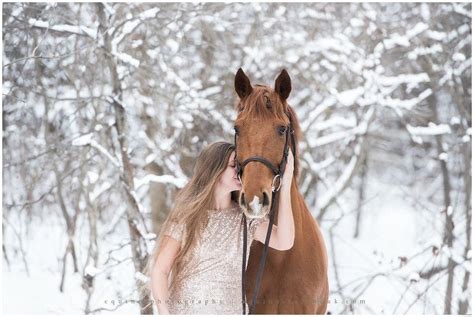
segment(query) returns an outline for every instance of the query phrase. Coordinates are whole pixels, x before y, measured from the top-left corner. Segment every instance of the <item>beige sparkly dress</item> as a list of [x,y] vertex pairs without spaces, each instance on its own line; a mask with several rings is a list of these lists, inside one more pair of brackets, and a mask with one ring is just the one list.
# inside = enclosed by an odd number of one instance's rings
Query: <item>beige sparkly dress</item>
[[[241,276],[243,232],[242,212],[238,206],[230,209],[214,210],[209,210],[209,222],[195,248],[190,252],[185,270],[181,273],[183,277],[181,281],[169,291],[169,300],[168,305],[170,314],[242,314],[241,293]],[[164,234],[170,236],[176,240],[181,241],[184,225],[172,224]],[[247,255],[257,226],[263,220],[254,220],[246,222],[248,226]]]

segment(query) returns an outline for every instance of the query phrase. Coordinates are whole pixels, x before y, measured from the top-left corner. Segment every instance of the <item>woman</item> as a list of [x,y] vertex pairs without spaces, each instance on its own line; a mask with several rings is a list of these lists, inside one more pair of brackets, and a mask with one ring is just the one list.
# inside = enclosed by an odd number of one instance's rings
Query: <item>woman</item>
[[[243,231],[242,213],[232,193],[241,190],[241,185],[237,177],[235,166],[235,146],[226,142],[216,142],[207,147],[198,157],[192,178],[177,196],[176,203],[164,224],[149,265],[151,280],[151,289],[160,314],[242,314],[241,291],[241,263]],[[291,206],[290,191],[294,165],[291,151],[282,181],[278,219],[278,227],[274,226],[269,246],[279,250],[286,250],[292,247],[294,239],[294,224]],[[248,252],[253,238],[264,243],[269,221],[267,219],[249,221],[249,235]],[[168,283],[171,272],[171,284]]]

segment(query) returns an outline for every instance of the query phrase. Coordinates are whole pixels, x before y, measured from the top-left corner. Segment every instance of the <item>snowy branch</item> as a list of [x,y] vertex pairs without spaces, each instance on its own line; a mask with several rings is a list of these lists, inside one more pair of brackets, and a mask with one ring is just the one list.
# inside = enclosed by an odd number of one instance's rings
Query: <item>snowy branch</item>
[[93,135],[93,133],[89,133],[89,134],[84,135],[74,140],[73,139],[72,145],[75,146],[90,146],[94,148],[99,151],[99,153],[103,154],[115,167],[120,168],[121,168],[121,166],[118,160],[118,159],[113,156],[102,146],[94,140],[92,139]]
[[150,174],[140,179],[135,179],[136,188],[138,189],[139,188],[150,183],[150,182],[154,182],[166,184],[171,184],[178,188],[183,188],[186,183],[187,183],[188,179],[180,178],[170,175],[156,175]]
[[59,25],[52,25],[47,21],[42,21],[32,18],[27,21],[32,27],[46,29],[62,33],[74,34],[84,36],[90,37],[91,39],[95,39],[97,35],[97,29],[93,29],[85,26],[79,26],[63,24]]

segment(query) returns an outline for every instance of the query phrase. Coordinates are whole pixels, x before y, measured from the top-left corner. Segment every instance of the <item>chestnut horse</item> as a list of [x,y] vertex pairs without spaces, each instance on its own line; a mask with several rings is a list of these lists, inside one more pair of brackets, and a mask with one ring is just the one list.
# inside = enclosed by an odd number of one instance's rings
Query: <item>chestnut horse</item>
[[[328,300],[327,254],[325,244],[318,225],[308,209],[298,189],[297,178],[299,168],[297,145],[301,132],[295,112],[286,102],[291,90],[291,80],[285,69],[281,72],[275,82],[274,89],[263,85],[252,86],[249,79],[240,68],[235,77],[235,89],[239,97],[237,108],[238,114],[235,121],[237,154],[237,161],[242,162],[249,157],[256,156],[263,157],[277,167],[280,163],[285,144],[285,132],[290,123],[294,130],[293,143],[290,148],[296,149],[294,174],[291,190],[291,199],[295,228],[295,238],[293,247],[287,251],[269,250],[254,313],[261,314],[325,314]],[[271,187],[274,176],[271,169],[258,162],[250,162],[246,167],[241,179],[242,185],[239,202],[246,214],[263,218],[270,210],[269,202],[272,192]],[[245,281],[247,302],[251,301],[255,286],[257,270],[264,244],[254,240],[251,247]],[[257,207],[252,201],[263,202]],[[275,213],[275,222],[278,218]]]

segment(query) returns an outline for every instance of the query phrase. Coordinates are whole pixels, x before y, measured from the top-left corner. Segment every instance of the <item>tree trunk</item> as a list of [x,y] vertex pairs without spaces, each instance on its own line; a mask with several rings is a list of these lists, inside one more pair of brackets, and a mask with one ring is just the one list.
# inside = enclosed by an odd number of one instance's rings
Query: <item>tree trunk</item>
[[[464,258],[467,259],[468,257],[468,253],[471,249],[471,226],[472,216],[471,193],[472,188],[471,169],[471,142],[468,142],[466,146],[462,150],[464,165],[463,173],[464,177],[464,190],[465,194],[464,201],[465,218],[466,238],[466,244],[464,252]],[[463,296],[458,303],[458,314],[463,315],[467,314],[469,303],[470,296]],[[464,295],[466,291],[469,292],[469,286],[470,274],[469,270],[465,270],[463,280],[462,287],[462,291]]]
[[[117,68],[112,51],[111,39],[108,32],[109,28],[103,3],[97,3],[97,11],[99,18],[99,29],[104,41],[104,56],[110,72],[113,87],[111,103],[115,112],[115,128],[117,132],[121,158],[122,163],[121,180],[129,205],[127,212],[127,219],[130,236],[130,242],[133,261],[136,273],[144,273],[148,257],[145,240],[138,228],[140,221],[145,226],[134,192],[133,168],[128,157],[128,147],[126,135],[126,116],[122,101],[122,90],[118,75]],[[145,282],[135,277],[136,286],[140,296],[139,304],[141,314],[153,314],[153,309],[149,292],[140,293],[146,288]]]
[[[443,243],[450,249],[452,248],[454,239],[453,233],[454,225],[450,194],[451,190],[451,185],[449,177],[449,173],[447,163],[447,159],[439,159],[441,172],[442,172],[443,188],[443,195],[445,219],[445,223],[443,239]],[[449,257],[448,264],[448,280],[445,293],[444,314],[451,314],[452,308],[452,301],[454,277],[454,269],[456,265],[452,257]],[[433,93],[428,99],[433,111],[433,122],[439,123],[437,98]],[[445,152],[443,148],[443,139],[442,135],[435,136],[438,156]]]
[[354,238],[358,238],[360,230],[360,221],[362,212],[363,204],[365,197],[366,178],[367,170],[367,162],[368,158],[367,157],[368,153],[366,153],[366,156],[362,162],[361,171],[359,190],[359,194],[358,201],[356,218],[355,231],[353,237]]
[[[166,184],[154,182],[151,182],[149,186],[149,191],[150,203],[152,222],[152,232],[158,235],[161,227],[168,213],[167,199]],[[145,169],[150,173],[154,175],[163,175],[163,168],[154,162],[147,165]]]

